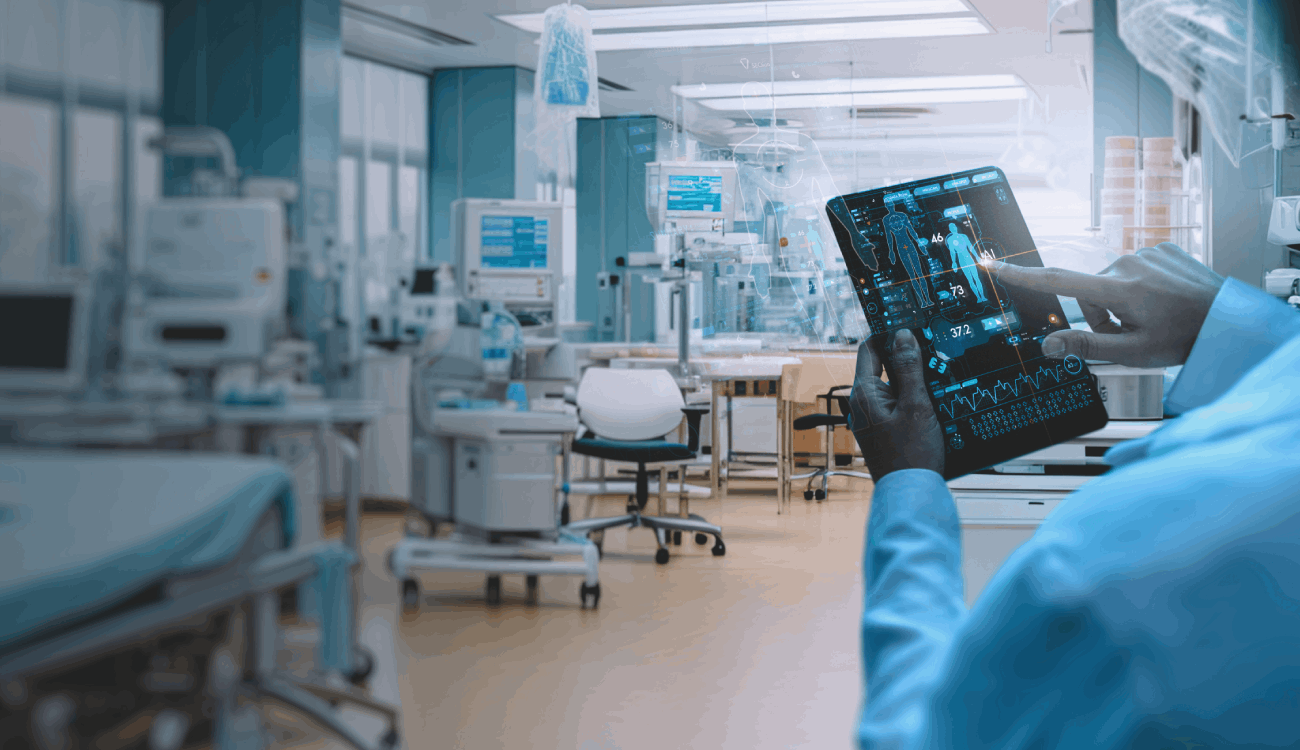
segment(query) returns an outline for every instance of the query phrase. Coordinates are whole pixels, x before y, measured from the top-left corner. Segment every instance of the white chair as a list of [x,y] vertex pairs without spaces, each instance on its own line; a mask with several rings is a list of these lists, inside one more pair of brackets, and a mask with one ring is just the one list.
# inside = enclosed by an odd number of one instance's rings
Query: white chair
[[[670,559],[667,545],[675,531],[694,534],[696,543],[705,544],[711,534],[715,541],[711,552],[716,556],[726,555],[720,527],[693,513],[688,518],[643,515],[649,496],[649,474],[646,465],[680,463],[694,459],[698,450],[700,421],[707,409],[686,407],[675,380],[666,370],[622,370],[590,368],[584,374],[576,393],[576,404],[586,432],[572,443],[572,452],[607,460],[637,464],[635,495],[629,497],[626,515],[571,521],[565,528],[576,534],[586,534],[620,526],[649,528],[655,531],[659,548],[654,559],[663,565]],[[666,434],[679,425],[684,413],[688,421],[688,445],[665,440]],[[684,485],[684,467],[679,478]]]

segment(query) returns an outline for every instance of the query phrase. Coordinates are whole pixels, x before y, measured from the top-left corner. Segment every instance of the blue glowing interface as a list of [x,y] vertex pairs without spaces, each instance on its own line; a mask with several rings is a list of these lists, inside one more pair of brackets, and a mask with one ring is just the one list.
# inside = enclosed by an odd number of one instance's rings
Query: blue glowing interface
[[722,177],[718,175],[701,175],[697,176],[677,175],[668,175],[667,212],[671,215],[675,212],[699,212],[720,213],[722,209]]
[[482,216],[481,220],[480,251],[482,268],[511,269],[545,269],[547,265],[548,235],[548,222],[546,218],[527,216]]
[[910,329],[924,350],[922,361],[936,414],[946,438],[945,476],[951,478],[986,468],[1102,428],[1108,418],[1086,363],[1074,356],[1059,361],[1042,357],[1041,342],[1049,332],[1069,327],[1056,295],[1007,288],[978,264],[985,257],[1037,268],[1043,265],[1002,171],[986,168],[835,198],[826,205],[829,217],[871,331],[870,339],[878,355],[887,362],[896,331]]

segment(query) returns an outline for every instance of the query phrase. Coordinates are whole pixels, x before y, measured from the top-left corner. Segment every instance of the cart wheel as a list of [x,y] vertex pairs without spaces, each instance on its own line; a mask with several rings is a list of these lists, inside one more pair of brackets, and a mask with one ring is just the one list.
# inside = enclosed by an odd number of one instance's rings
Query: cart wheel
[[597,609],[600,596],[600,583],[590,586],[584,582],[581,586],[580,591],[581,602],[584,609],[588,608],[588,599],[590,596],[590,609]]
[[539,597],[539,577],[536,575],[528,575],[526,578],[527,592],[527,601],[531,604],[536,604]]
[[567,526],[571,520],[571,515],[570,506],[567,500],[565,500],[562,505],[560,515],[560,522],[561,526]]
[[660,547],[655,554],[655,562],[661,565],[667,564],[669,560],[669,550],[665,547]]
[[407,579],[402,582],[401,589],[401,601],[404,612],[413,612],[418,611],[420,602],[420,595],[418,583],[411,579]]
[[708,543],[708,536],[703,533],[696,533],[694,539],[695,543],[698,545],[704,545]]
[[726,549],[722,540],[718,538],[715,544],[711,549],[713,556],[724,556],[726,553]]
[[679,546],[682,544],[682,531],[673,531],[673,544]]
[[373,655],[366,647],[356,644],[352,648],[353,665],[349,680],[353,685],[363,686],[373,671],[375,663]]
[[816,500],[820,502],[826,499],[826,492],[820,489],[815,491],[814,495]]
[[501,590],[501,577],[498,575],[489,575],[486,584],[486,600],[489,605],[499,605],[502,599]]
[[810,490],[806,490],[803,494],[805,500],[808,501],[814,499],[814,492]]

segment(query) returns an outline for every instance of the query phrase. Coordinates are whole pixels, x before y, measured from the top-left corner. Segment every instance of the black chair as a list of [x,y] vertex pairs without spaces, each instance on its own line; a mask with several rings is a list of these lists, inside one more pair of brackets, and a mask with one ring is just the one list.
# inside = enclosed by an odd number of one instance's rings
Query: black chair
[[[837,395],[837,391],[851,391],[852,385],[832,387],[827,393],[819,395],[817,399],[826,401],[826,413],[811,414],[795,419],[792,426],[795,431],[803,431],[824,427],[828,429],[825,438],[825,465],[807,475],[808,481],[804,494],[804,499],[821,501],[827,498],[829,478],[833,476],[849,476],[870,480],[870,474],[848,470],[837,470],[837,466],[851,466],[852,456],[839,456],[834,454],[834,434],[836,427],[848,425],[849,401],[848,395]],[[831,406],[832,399],[838,406],[840,414],[833,414]],[[821,481],[821,489],[812,490],[813,484],[819,477]]]
[[[702,516],[691,514],[686,518],[669,516],[649,516],[643,514],[649,499],[650,475],[647,466],[651,464],[667,464],[692,461],[698,453],[701,418],[709,409],[686,407],[671,375],[664,371],[640,372],[642,381],[648,375],[662,381],[656,388],[640,387],[625,394],[626,398],[636,400],[638,406],[658,407],[659,416],[677,414],[676,423],[680,424],[681,414],[685,415],[689,432],[687,444],[674,443],[661,437],[647,440],[613,440],[594,434],[584,412],[595,408],[610,409],[609,391],[611,378],[618,379],[617,371],[591,369],[584,376],[584,386],[588,379],[597,376],[604,380],[604,392],[594,386],[589,392],[579,387],[575,400],[586,432],[570,445],[573,453],[606,460],[636,464],[635,494],[629,497],[626,514],[621,516],[568,521],[563,527],[574,534],[588,534],[620,526],[649,528],[655,531],[659,547],[654,558],[658,564],[666,564],[669,558],[667,544],[675,538],[680,544],[681,532],[693,533],[697,544],[706,544],[710,535],[715,541],[712,550],[714,556],[726,555],[720,526],[708,523]],[[680,466],[679,481],[685,483],[685,466]],[[661,482],[660,492],[666,491]]]

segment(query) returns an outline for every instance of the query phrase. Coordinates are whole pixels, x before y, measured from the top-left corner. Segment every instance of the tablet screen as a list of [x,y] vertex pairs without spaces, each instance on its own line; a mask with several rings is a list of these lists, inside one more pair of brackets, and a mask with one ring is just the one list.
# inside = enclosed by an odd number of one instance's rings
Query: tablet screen
[[870,330],[870,340],[881,360],[888,356],[895,331],[911,329],[923,351],[923,366],[933,405],[946,439],[945,476],[952,479],[1094,431],[1107,424],[1106,412],[1086,363],[1071,354],[1062,360],[1043,357],[1040,343],[1049,332],[1069,327],[1057,296],[1002,285],[977,263],[985,257],[1025,266],[1043,266],[1003,171],[991,167],[834,198],[826,207]]

